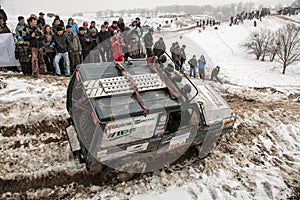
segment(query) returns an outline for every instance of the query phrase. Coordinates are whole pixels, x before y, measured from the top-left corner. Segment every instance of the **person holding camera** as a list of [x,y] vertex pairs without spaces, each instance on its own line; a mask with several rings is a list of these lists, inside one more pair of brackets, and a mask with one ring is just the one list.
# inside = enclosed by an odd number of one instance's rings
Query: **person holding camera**
[[32,53],[32,60],[31,58],[32,66],[32,74],[34,78],[37,78],[39,73],[43,73],[42,74],[46,73],[43,51],[43,44],[44,36],[42,32],[37,26],[37,19],[33,16],[28,19],[29,25],[29,26],[24,37],[24,40],[30,42],[31,49]]
[[114,35],[115,36],[111,37],[111,42],[113,54],[113,57],[115,61],[123,62],[124,60],[123,49],[125,46],[125,44],[122,35],[121,37],[121,32],[119,31],[114,31]]

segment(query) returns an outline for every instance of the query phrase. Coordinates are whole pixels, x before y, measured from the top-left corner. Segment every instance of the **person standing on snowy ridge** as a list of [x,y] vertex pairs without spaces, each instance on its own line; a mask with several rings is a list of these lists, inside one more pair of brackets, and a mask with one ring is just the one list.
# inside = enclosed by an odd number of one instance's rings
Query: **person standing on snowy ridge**
[[199,73],[200,79],[203,79],[204,81],[205,77],[205,69],[206,61],[203,55],[201,55],[199,60],[198,61]]
[[185,50],[186,46],[184,45],[183,44],[181,49],[180,47],[180,71],[181,71],[185,70],[183,68],[184,63],[185,65],[186,57]]
[[195,79],[196,77],[196,70],[197,64],[196,55],[193,55],[193,58],[188,61],[188,62],[190,66],[190,77],[192,77],[192,75]]

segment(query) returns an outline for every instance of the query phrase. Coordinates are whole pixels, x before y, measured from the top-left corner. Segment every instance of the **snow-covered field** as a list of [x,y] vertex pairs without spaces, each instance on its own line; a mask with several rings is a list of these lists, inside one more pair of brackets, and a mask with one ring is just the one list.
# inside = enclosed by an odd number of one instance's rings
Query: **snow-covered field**
[[[102,185],[97,184],[97,177],[93,177],[85,172],[85,167],[72,157],[64,130],[68,116],[65,106],[68,78],[61,77],[41,76],[37,81],[19,74],[5,73],[0,73],[0,143],[1,147],[0,172],[0,198],[7,199],[115,199],[148,200],[156,199],[160,200],[233,199],[277,199],[300,198],[300,63],[289,66],[285,75],[281,74],[282,69],[278,63],[266,61],[262,62],[247,54],[240,46],[252,30],[263,27],[276,30],[291,21],[273,16],[264,18],[262,22],[258,22],[258,27],[253,28],[253,21],[245,21],[243,25],[229,27],[225,22],[216,30],[212,27],[208,27],[200,33],[198,28],[175,33],[176,27],[172,25],[170,33],[166,27],[162,34],[169,49],[171,43],[176,41],[187,46],[187,57],[205,55],[207,62],[206,75],[208,79],[212,69],[217,65],[221,66],[220,78],[224,81],[223,85],[208,81],[204,82],[213,85],[225,98],[234,111],[237,117],[237,121],[234,129],[222,136],[214,152],[203,160],[190,159],[163,169],[142,175],[130,181],[116,184]],[[200,84],[198,79],[192,79],[196,84]],[[161,35],[155,34],[156,39]]]

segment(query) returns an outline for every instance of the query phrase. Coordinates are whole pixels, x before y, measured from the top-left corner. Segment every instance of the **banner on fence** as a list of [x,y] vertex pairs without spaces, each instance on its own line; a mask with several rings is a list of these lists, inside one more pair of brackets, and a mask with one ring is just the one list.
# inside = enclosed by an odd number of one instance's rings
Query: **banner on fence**
[[20,66],[20,64],[15,58],[15,45],[13,37],[14,36],[10,33],[3,33],[5,34],[0,34],[0,67],[19,66]]

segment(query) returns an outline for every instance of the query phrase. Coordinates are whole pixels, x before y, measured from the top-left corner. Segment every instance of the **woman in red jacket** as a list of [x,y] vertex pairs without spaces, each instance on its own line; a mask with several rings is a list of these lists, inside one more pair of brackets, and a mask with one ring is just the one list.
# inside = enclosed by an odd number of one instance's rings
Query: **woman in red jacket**
[[115,36],[111,37],[111,41],[113,54],[114,60],[117,61],[121,62],[124,61],[123,49],[125,46],[125,44],[122,36],[121,35],[120,31],[114,31],[114,35]]

